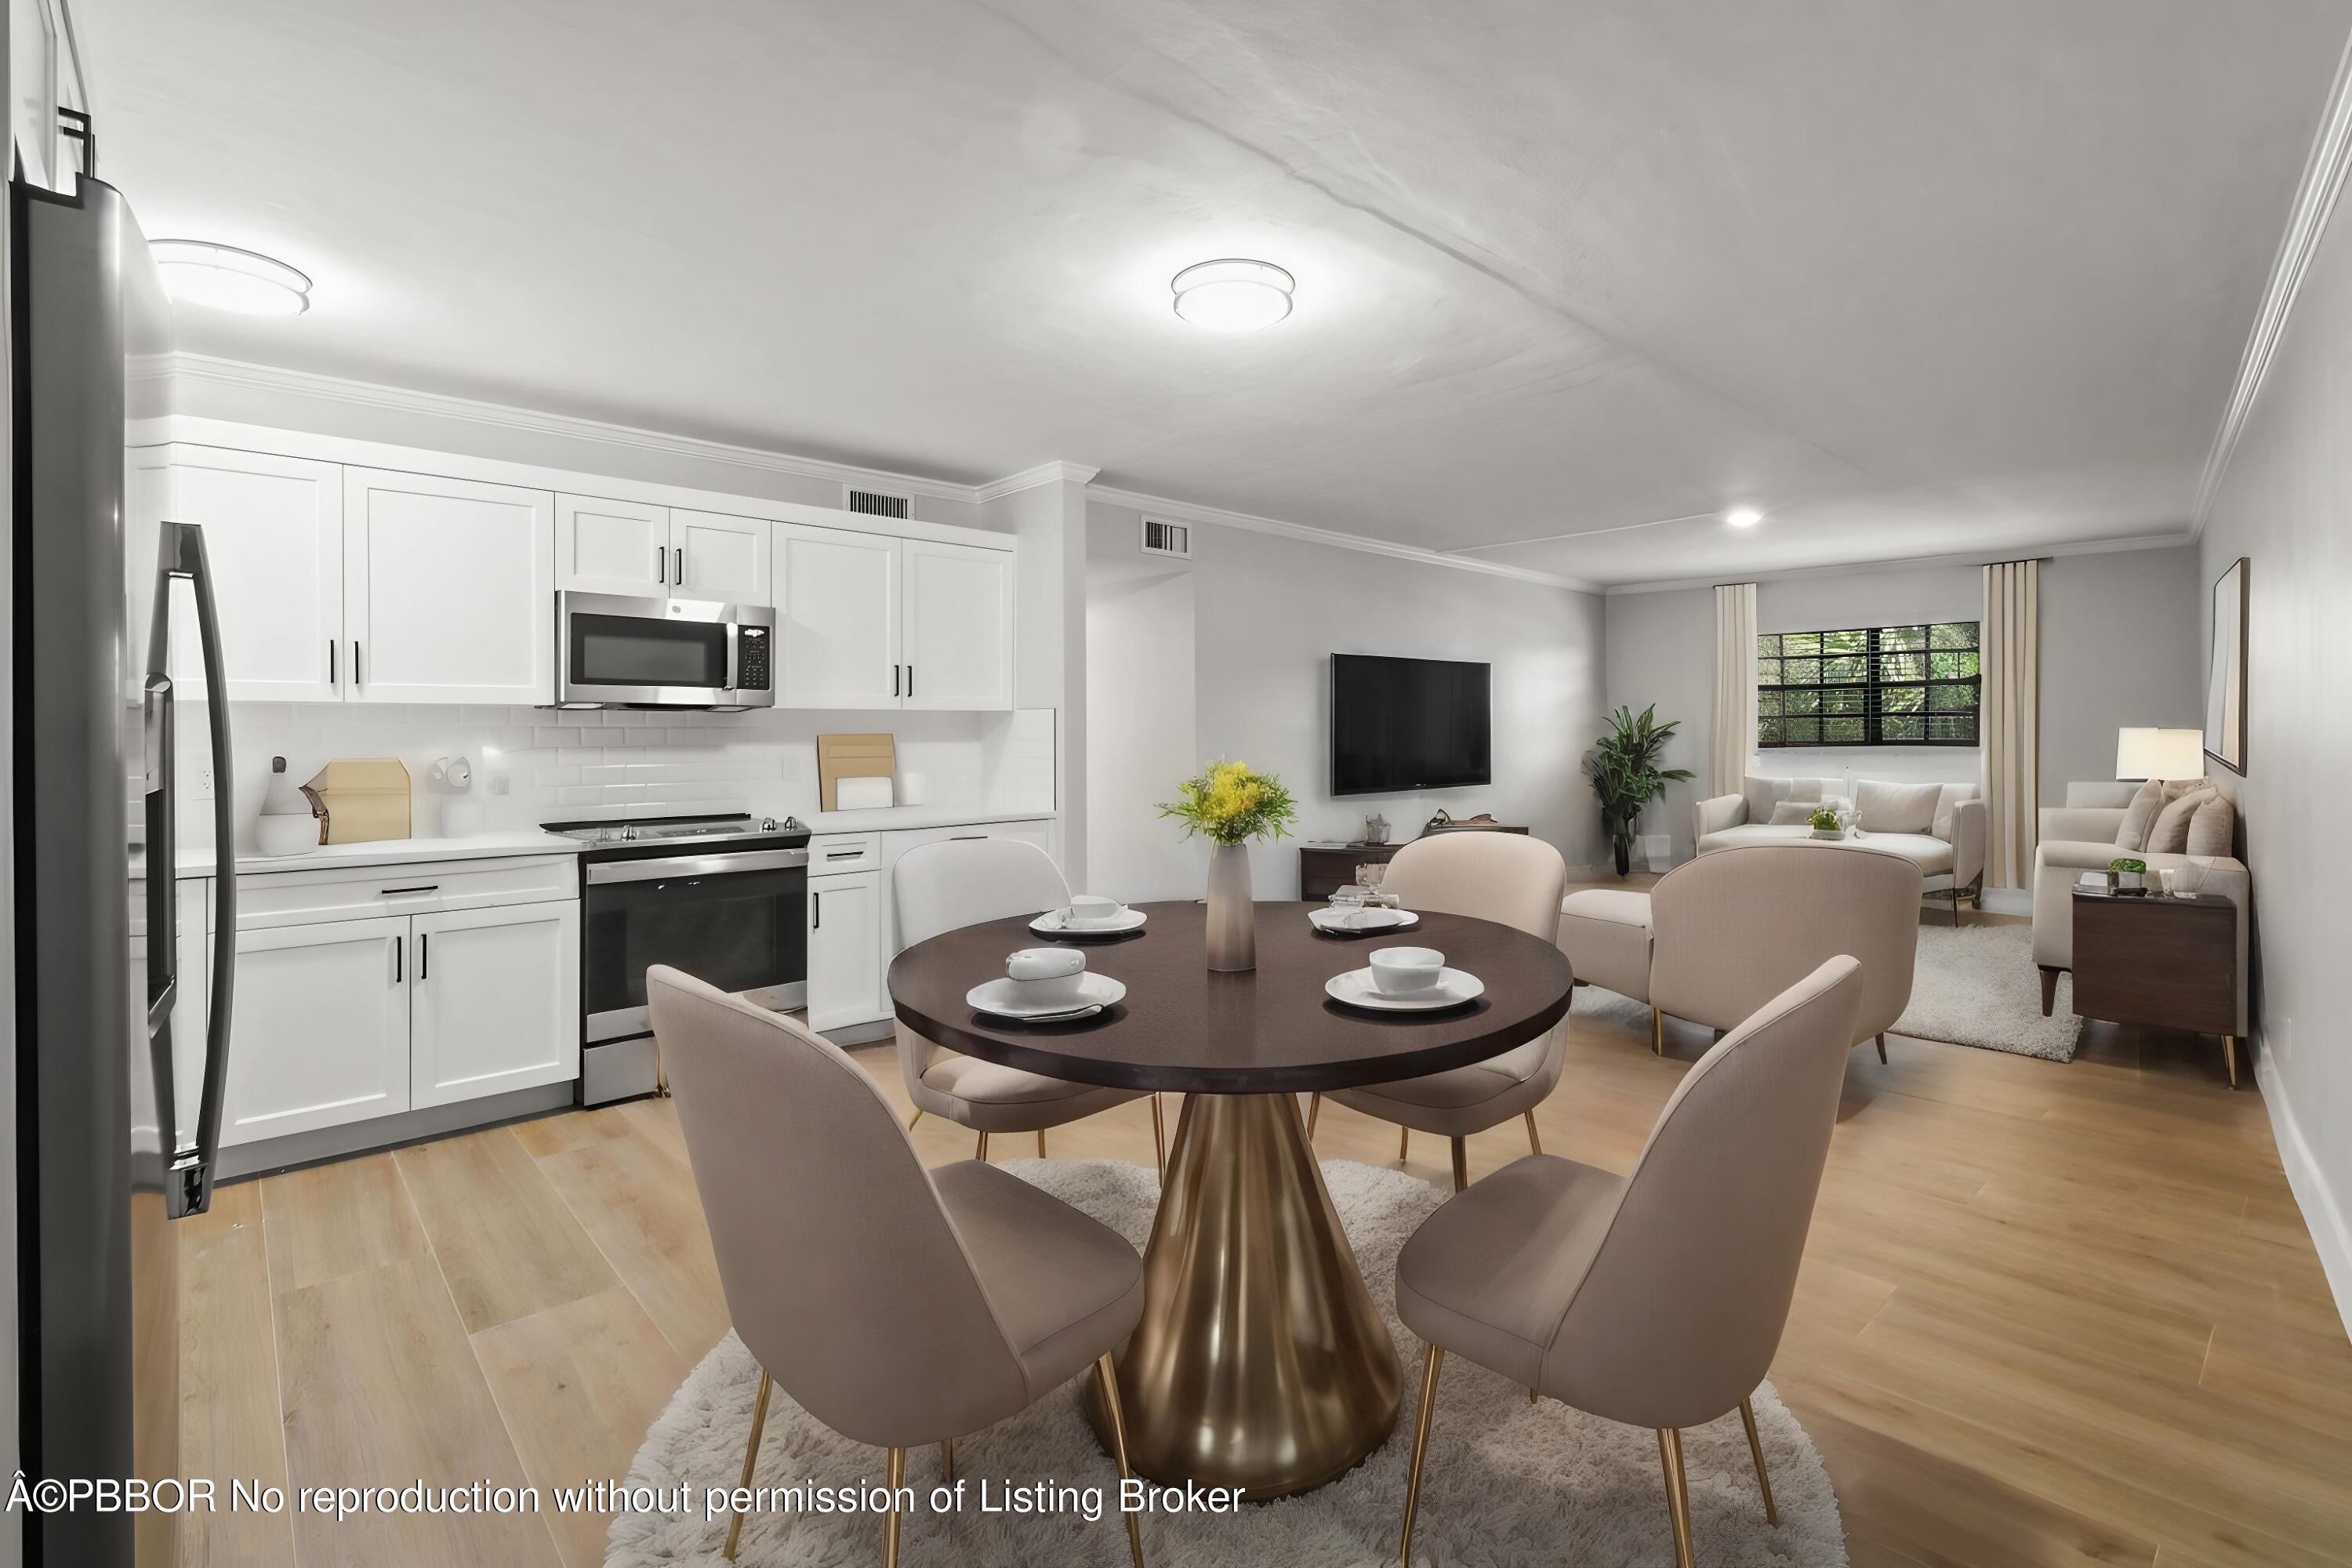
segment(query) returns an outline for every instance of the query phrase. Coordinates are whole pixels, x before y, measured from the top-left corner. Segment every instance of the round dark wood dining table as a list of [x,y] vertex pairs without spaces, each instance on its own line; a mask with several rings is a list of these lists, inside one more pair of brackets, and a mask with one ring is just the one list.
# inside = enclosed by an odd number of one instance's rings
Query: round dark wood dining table
[[[1132,1468],[1151,1480],[1238,1488],[1256,1500],[1311,1489],[1339,1477],[1387,1439],[1401,1405],[1401,1369],[1393,1343],[1364,1286],[1309,1145],[1297,1096],[1422,1076],[1495,1058],[1554,1028],[1568,1012],[1572,973],[1557,946],[1510,926],[1458,915],[1423,911],[1416,928],[1349,938],[1316,931],[1303,901],[1256,904],[1256,969],[1216,973],[1206,968],[1204,907],[1194,901],[1140,904],[1149,920],[1137,933],[1108,938],[1039,936],[1022,916],[949,931],[900,952],[887,977],[897,1018],[935,1044],[994,1063],[1088,1084],[1186,1095],[1146,1257],[1144,1316],[1117,1360]],[[977,1012],[964,1000],[971,988],[1003,974],[1009,952],[1046,944],[1083,947],[1090,971],[1122,982],[1127,995],[1093,1018],[1032,1026]],[[1430,946],[1485,984],[1475,1002],[1434,1013],[1375,1013],[1337,1003],[1323,989],[1332,976],[1363,966],[1375,947]],[[1097,1393],[1087,1403],[1098,1433],[1108,1429]]]

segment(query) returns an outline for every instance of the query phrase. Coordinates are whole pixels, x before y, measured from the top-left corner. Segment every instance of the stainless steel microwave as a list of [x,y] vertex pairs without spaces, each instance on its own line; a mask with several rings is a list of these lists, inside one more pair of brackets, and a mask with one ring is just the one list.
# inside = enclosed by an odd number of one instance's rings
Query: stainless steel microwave
[[559,707],[690,708],[730,710],[774,706],[774,612],[770,607],[686,599],[632,596],[566,591],[557,593],[556,700]]

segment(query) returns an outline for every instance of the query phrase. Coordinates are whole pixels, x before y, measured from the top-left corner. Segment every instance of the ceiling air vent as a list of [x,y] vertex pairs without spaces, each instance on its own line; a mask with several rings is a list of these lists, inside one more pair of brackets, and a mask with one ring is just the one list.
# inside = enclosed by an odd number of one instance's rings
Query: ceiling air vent
[[1141,525],[1141,549],[1144,553],[1191,559],[1190,526],[1145,518]]
[[889,519],[907,520],[910,515],[910,500],[908,497],[851,488],[846,488],[846,509],[853,513]]

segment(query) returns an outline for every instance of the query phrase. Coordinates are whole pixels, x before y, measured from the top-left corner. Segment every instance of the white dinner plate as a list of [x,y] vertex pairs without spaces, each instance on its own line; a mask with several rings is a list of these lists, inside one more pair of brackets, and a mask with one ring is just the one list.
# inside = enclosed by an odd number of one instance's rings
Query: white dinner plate
[[1391,1012],[1428,1012],[1464,1005],[1484,994],[1483,983],[1471,973],[1449,967],[1442,968],[1437,984],[1415,993],[1394,994],[1378,990],[1369,967],[1337,974],[1326,983],[1327,994],[1342,1004],[1370,1010]]
[[[1319,931],[1339,936],[1370,936],[1405,930],[1419,924],[1419,916],[1412,911],[1386,909],[1359,910],[1328,906],[1310,910],[1309,921]],[[1347,917],[1360,912],[1370,912],[1390,917],[1376,923],[1355,926],[1346,923]]]
[[1065,921],[1063,910],[1047,910],[1030,921],[1029,929],[1041,935],[1056,936],[1100,936],[1122,934],[1140,929],[1147,921],[1146,911],[1129,907],[1113,920],[1098,922],[1071,922]]
[[1057,1021],[1089,1016],[1118,1002],[1126,994],[1126,986],[1116,979],[1089,972],[1083,974],[1077,997],[1036,1005],[1019,1000],[1015,982],[1003,976],[971,988],[965,1000],[975,1011],[1024,1022]]

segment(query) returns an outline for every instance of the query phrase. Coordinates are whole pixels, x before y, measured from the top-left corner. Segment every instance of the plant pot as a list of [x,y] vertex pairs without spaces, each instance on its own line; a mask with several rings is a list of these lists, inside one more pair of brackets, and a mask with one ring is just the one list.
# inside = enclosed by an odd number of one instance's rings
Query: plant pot
[[1246,972],[1255,968],[1254,904],[1248,852],[1245,845],[1217,845],[1212,851],[1207,887],[1206,948],[1208,968],[1213,972]]
[[1612,847],[1616,872],[1622,878],[1629,875],[1631,868],[1631,840],[1621,837],[1613,840]]

